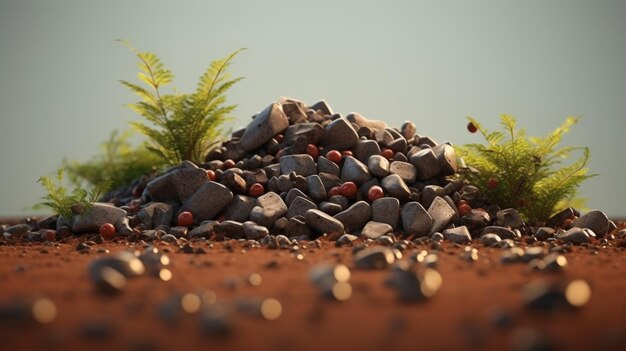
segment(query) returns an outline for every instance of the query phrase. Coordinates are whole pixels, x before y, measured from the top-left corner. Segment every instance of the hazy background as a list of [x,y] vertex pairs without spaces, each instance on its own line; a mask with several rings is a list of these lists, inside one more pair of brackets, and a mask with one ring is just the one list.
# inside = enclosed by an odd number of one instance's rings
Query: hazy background
[[155,52],[176,75],[174,85],[187,92],[212,59],[220,58],[240,47],[250,48],[237,58],[231,73],[247,77],[230,91],[230,102],[239,104],[235,126],[245,125],[251,115],[283,95],[311,102],[324,97],[338,113],[356,111],[399,127],[404,120],[414,120],[420,134],[460,144],[482,140],[466,131],[466,115],[474,116],[490,128],[498,127],[498,113],[512,113],[531,135],[543,135],[558,125],[569,115],[585,116],[566,139],[565,144],[590,146],[592,153],[591,171],[601,174],[585,183],[580,193],[588,199],[588,207],[604,209],[609,215],[623,216],[626,196],[623,137],[626,127],[626,1],[288,1],[52,1],[0,0],[0,216],[33,213],[25,208],[35,203],[44,192],[35,181],[40,175],[54,173],[64,157],[83,161],[100,152],[99,145],[113,129],[126,129],[130,121],[140,118],[124,105],[136,100],[117,80],[134,80],[137,71],[135,56],[114,39],[127,38],[137,49]]

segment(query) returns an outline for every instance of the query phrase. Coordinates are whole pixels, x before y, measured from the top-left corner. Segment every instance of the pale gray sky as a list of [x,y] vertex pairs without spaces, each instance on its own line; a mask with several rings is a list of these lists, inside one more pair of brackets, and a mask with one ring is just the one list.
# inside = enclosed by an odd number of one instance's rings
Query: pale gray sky
[[100,151],[99,146],[113,129],[125,129],[129,121],[140,119],[124,105],[135,100],[133,95],[118,83],[118,79],[134,79],[137,64],[132,54],[114,39],[127,38],[137,49],[154,51],[175,74],[175,85],[187,92],[212,59],[220,58],[240,47],[250,48],[238,57],[231,72],[247,77],[231,90],[230,101],[239,104],[235,126],[245,125],[251,115],[284,94],[310,102],[324,97],[338,113],[357,111],[371,118],[384,119],[396,127],[409,118],[417,124],[419,133],[458,144],[480,141],[465,130],[467,114],[476,117],[488,127],[497,128],[499,113],[511,113],[534,135],[544,134],[560,124],[567,115],[584,115],[581,122],[566,139],[565,144],[590,146],[592,153],[591,171],[601,175],[586,182],[580,190],[590,207],[602,209],[612,216],[623,216],[626,197],[623,134],[626,129],[626,1],[317,1],[136,1],[0,0],[0,216],[21,214],[44,193],[35,181],[40,175],[53,173],[64,157],[84,161]]

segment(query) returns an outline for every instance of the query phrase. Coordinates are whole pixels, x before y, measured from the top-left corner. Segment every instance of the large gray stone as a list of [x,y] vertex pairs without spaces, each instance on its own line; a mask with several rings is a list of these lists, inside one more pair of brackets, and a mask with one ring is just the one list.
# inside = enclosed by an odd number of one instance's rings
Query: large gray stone
[[391,163],[389,170],[391,174],[397,174],[402,178],[405,183],[410,184],[414,183],[416,179],[416,175],[417,175],[415,166],[411,164],[406,162],[395,161]]
[[326,150],[338,150],[340,151],[351,148],[358,142],[358,135],[348,120],[344,118],[338,118],[326,126],[324,135],[320,142],[321,146],[324,146]]
[[413,201],[405,204],[402,209],[401,214],[403,229],[406,234],[415,234],[419,237],[429,235],[433,224],[433,220],[432,218],[420,203]]
[[381,186],[386,194],[389,196],[394,197],[401,201],[408,201],[411,195],[409,188],[399,175],[395,174],[390,174],[381,180]]
[[371,175],[370,174],[367,166],[355,158],[351,156],[346,156],[344,160],[341,173],[341,180],[345,182],[350,181],[354,182],[358,185],[361,185],[371,179]]
[[345,210],[335,215],[334,218],[338,220],[343,223],[346,232],[350,233],[354,233],[360,230],[370,219],[372,215],[372,209],[370,205],[365,201],[359,201],[354,204]]
[[368,221],[361,231],[361,237],[372,239],[375,239],[382,236],[386,234],[393,233],[393,228],[389,224],[373,221]]
[[338,220],[323,212],[319,210],[311,209],[306,212],[305,216],[305,220],[307,224],[319,234],[338,234],[340,235],[345,233],[343,224]]
[[213,232],[219,237],[227,237],[233,239],[241,239],[245,237],[245,234],[243,228],[243,224],[235,221],[228,220],[216,224],[213,228]]
[[301,237],[306,236],[312,239],[313,235],[313,230],[307,225],[303,217],[293,217],[290,218],[284,231],[284,235],[290,238],[295,237]]
[[295,216],[304,216],[309,209],[317,209],[317,205],[311,201],[303,197],[298,196],[294,199],[289,207],[287,214],[287,219],[291,218]]
[[322,182],[320,177],[316,174],[307,177],[308,193],[309,196],[316,201],[323,201],[327,196],[327,192]]
[[436,197],[433,201],[428,210],[428,214],[433,218],[433,226],[430,233],[439,232],[448,227],[448,226],[453,220],[456,213],[452,207],[441,197]]
[[156,227],[160,225],[165,225],[169,226],[171,224],[174,212],[172,205],[166,203],[158,202],[154,202],[145,206],[137,213],[136,218],[146,229],[151,229]]
[[257,199],[258,205],[251,210],[250,219],[260,225],[269,227],[279,218],[285,215],[288,210],[287,206],[279,195],[273,192],[268,192]]
[[596,210],[592,210],[587,213],[574,221],[572,225],[577,227],[590,229],[599,237],[603,237],[608,233],[610,223],[608,217],[602,211]]
[[188,236],[190,238],[200,237],[209,238],[213,231],[213,229],[218,222],[216,221],[208,220],[210,221],[205,221],[196,227],[189,231]]
[[324,132],[324,128],[320,124],[316,123],[299,123],[297,124],[293,124],[287,128],[284,134],[284,138],[283,143],[286,146],[291,146],[295,144],[297,139],[303,140],[307,144],[312,144],[317,145]]
[[188,211],[192,213],[194,218],[194,222],[197,223],[214,218],[222,209],[228,205],[233,198],[233,193],[223,185],[212,181],[207,182],[192,195],[182,206],[181,211]]
[[239,222],[243,222],[248,221],[251,210],[257,205],[257,201],[255,198],[243,195],[235,195],[228,205],[224,208],[223,212],[225,220],[231,220]]
[[444,239],[455,243],[462,244],[466,244],[470,243],[472,239],[467,227],[463,226],[458,227],[445,230],[443,232]]
[[441,167],[436,155],[434,153],[432,149],[428,148],[419,151],[411,156],[410,161],[416,168],[416,179],[422,181],[434,178],[436,176],[441,172]]
[[324,157],[325,156],[319,156],[317,162],[318,173],[325,173],[333,175],[338,177],[340,174],[340,169],[338,165]]
[[251,221],[247,221],[242,224],[242,227],[247,240],[258,240],[263,238],[270,234],[266,227],[259,225]]
[[398,228],[398,225],[400,213],[400,204],[399,200],[393,197],[384,197],[374,201],[372,204],[372,221],[379,222],[389,224],[394,230]]
[[367,164],[370,157],[374,155],[380,155],[381,150],[378,144],[375,140],[359,140],[355,146],[353,150],[354,154],[354,157],[365,164]]
[[496,224],[503,227],[514,228],[518,228],[524,226],[525,224],[517,210],[512,208],[507,208],[509,209],[504,209],[497,212],[496,217]]
[[286,130],[289,125],[289,121],[283,110],[282,106],[277,103],[273,103],[261,112],[250,122],[240,140],[239,145],[242,149],[248,152],[258,148],[262,146],[276,135]]
[[559,239],[565,242],[571,243],[575,245],[579,245],[585,243],[589,243],[592,237],[593,238],[597,236],[591,229],[585,228],[576,227],[572,227],[572,228],[563,233],[556,236]]
[[365,127],[369,128],[373,130],[383,130],[387,127],[387,123],[383,121],[379,120],[368,119],[356,112],[354,112],[347,115],[346,118],[349,121],[361,127]]
[[289,207],[293,201],[294,200],[299,196],[307,199],[308,200],[312,200],[312,198],[311,198],[300,190],[295,188],[292,189],[288,191],[284,201],[287,206]]
[[190,197],[203,185],[209,181],[205,170],[197,168],[181,168],[165,174],[158,177],[148,183],[145,191],[153,201],[159,202],[163,202],[171,200],[182,202],[186,201]]
[[306,177],[312,175],[316,173],[316,165],[313,159],[310,155],[306,154],[301,154],[299,155],[288,155],[280,157],[280,163],[281,171],[283,175],[287,175],[292,172]]
[[443,143],[445,144],[440,144],[432,148],[435,155],[439,163],[441,171],[439,175],[444,176],[452,175],[456,173],[458,168],[456,156],[454,148],[450,145]]
[[387,159],[380,155],[374,155],[369,158],[367,162],[370,173],[374,176],[381,179],[389,175],[390,171],[390,164]]
[[[118,223],[121,224],[126,218],[127,214],[124,210],[107,203],[94,203],[89,210],[85,210],[82,214],[74,214],[71,219],[71,228],[74,233],[88,232],[97,233],[101,225],[108,223],[115,225],[119,233]],[[126,231],[121,234],[130,234]]]
[[393,250],[387,247],[378,246],[378,247],[367,248],[359,251],[353,255],[355,267],[361,269],[384,269],[388,267],[394,263],[396,259]]

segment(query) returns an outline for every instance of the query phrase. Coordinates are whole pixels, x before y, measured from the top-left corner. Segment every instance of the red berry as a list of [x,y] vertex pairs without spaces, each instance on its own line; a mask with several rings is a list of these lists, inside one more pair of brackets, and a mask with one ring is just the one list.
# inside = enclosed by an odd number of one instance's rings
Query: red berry
[[353,156],[353,152],[349,150],[345,150],[341,152],[341,155],[344,156]]
[[214,170],[208,170],[206,171],[208,179],[211,181],[215,181],[217,176]]
[[467,124],[467,128],[470,133],[474,133],[478,130],[476,126],[473,122],[470,122]]
[[274,138],[278,143],[282,143],[284,139],[284,135],[282,134],[277,134]]
[[99,229],[99,233],[102,237],[106,239],[110,239],[114,237],[115,235],[116,230],[113,224],[109,223],[105,223],[101,225]]
[[338,164],[340,163],[342,156],[340,152],[336,150],[331,150],[326,154],[326,158],[335,163]]
[[344,182],[340,187],[340,193],[347,198],[352,198],[356,196],[357,190],[357,186],[354,182],[348,181],[350,182]]
[[180,226],[189,227],[193,225],[193,215],[190,211],[184,211],[179,214],[179,215],[177,219],[177,225]]
[[262,184],[258,183],[255,183],[251,185],[248,191],[250,197],[258,197],[264,194],[265,192],[265,190]]
[[490,189],[494,189],[498,187],[499,183],[497,179],[495,178],[489,178],[487,182],[487,187]]
[[367,195],[370,202],[372,202],[380,198],[384,197],[384,193],[382,188],[379,186],[375,185],[369,188]]
[[310,155],[314,160],[317,160],[320,154],[317,146],[312,144],[308,144],[306,148],[306,153]]
[[470,213],[472,209],[470,205],[466,204],[463,204],[457,208],[460,216],[464,216]]
[[337,195],[341,195],[340,187],[339,186],[335,186],[330,189],[328,193],[329,197],[332,196]]
[[235,162],[231,159],[227,159],[229,160],[224,161],[223,166],[224,169],[229,169],[234,167],[235,166]]
[[465,204],[466,205],[469,203],[465,200],[462,199],[460,200],[456,203],[457,209],[460,206]]
[[387,159],[389,160],[393,158],[394,156],[394,151],[388,148],[383,148],[382,152],[381,150],[381,155]]

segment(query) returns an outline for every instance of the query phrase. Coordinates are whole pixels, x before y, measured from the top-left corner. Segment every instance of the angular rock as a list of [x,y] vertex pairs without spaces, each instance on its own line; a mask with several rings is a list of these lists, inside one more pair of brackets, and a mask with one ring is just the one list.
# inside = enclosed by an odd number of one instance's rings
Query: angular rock
[[367,162],[370,173],[374,176],[378,178],[383,178],[390,174],[390,163],[387,159],[380,155],[371,155]]
[[270,234],[267,228],[263,226],[257,225],[255,222],[249,221],[242,223],[242,228],[244,232],[246,239],[251,240],[258,240]]
[[277,103],[273,103],[261,112],[250,122],[240,140],[239,145],[244,151],[249,152],[262,146],[276,135],[286,130],[289,125],[289,121],[283,110],[282,106]]
[[202,223],[191,230],[188,234],[189,238],[201,237],[208,238],[210,237],[213,232],[213,229],[217,223],[219,222],[210,220]]
[[363,228],[361,231],[361,237],[372,239],[376,239],[384,235],[389,233],[393,233],[393,228],[389,224],[373,221],[369,221]]
[[223,173],[220,178],[220,183],[225,186],[234,193],[239,194],[246,194],[248,185],[242,176],[241,176],[234,171],[227,170],[229,171]]
[[579,217],[580,213],[576,210],[571,207],[569,207],[552,216],[546,223],[547,228],[548,227],[552,227],[553,228],[561,226],[566,219],[572,218],[575,216]]
[[345,231],[349,233],[354,233],[359,231],[370,219],[372,215],[372,209],[370,205],[365,201],[358,201],[347,209],[335,215],[334,218],[340,221],[344,226]]
[[312,209],[307,211],[305,215],[305,219],[306,223],[318,233],[321,234],[345,234],[344,227],[342,223],[338,220],[323,212],[319,210]]
[[488,233],[481,236],[480,239],[484,246],[489,247],[500,242],[502,240],[501,239],[497,234],[493,233]]
[[376,222],[386,223],[391,226],[393,230],[397,229],[399,220],[400,212],[400,203],[398,199],[391,197],[384,197],[374,201],[372,204],[372,220]]
[[321,202],[318,206],[319,210],[331,216],[333,216],[339,213],[344,210],[339,204],[328,202]]
[[315,111],[320,111],[325,115],[332,115],[334,114],[333,110],[327,102],[323,99],[308,107],[311,109]]
[[[442,197],[446,196],[444,188],[437,185],[428,185],[423,188],[421,195],[421,203],[426,207],[430,207],[433,201],[437,197]],[[457,206],[451,206],[453,209]]]
[[[94,203],[91,208],[92,209],[86,211],[81,214],[75,214],[72,218],[71,222],[72,222],[71,228],[74,233],[89,232],[97,233],[101,225],[106,223],[110,223],[118,227],[117,223],[121,223],[126,218],[127,212],[121,209],[107,203]],[[128,235],[127,231],[123,232]],[[119,229],[118,232],[122,233]]]
[[439,232],[447,227],[452,221],[456,213],[444,199],[440,197],[436,197],[433,201],[428,210],[428,214],[433,218],[433,226],[430,233]]
[[399,175],[395,174],[391,174],[382,179],[381,185],[386,195],[397,198],[399,201],[403,202],[409,200],[411,195],[409,188]]
[[327,173],[319,173],[318,175],[322,181],[323,184],[325,188],[329,190],[336,186],[340,186],[342,182],[340,178],[337,176]]
[[367,167],[367,166],[355,158],[351,156],[346,156],[344,160],[341,173],[341,180],[344,182],[351,181],[357,184],[357,185],[361,185],[371,179],[371,176]]
[[412,140],[416,133],[416,126],[413,122],[409,121],[405,121],[402,125],[401,128],[401,132],[403,137],[407,140]]
[[228,220],[226,220],[215,225],[213,228],[214,233],[221,237],[227,237],[233,239],[241,239],[245,237],[245,234],[243,228],[243,224],[239,222]]
[[299,189],[294,188],[290,190],[289,190],[286,196],[284,201],[287,206],[289,207],[295,198],[299,196],[307,199],[312,201],[312,198],[305,194],[301,191]]
[[556,236],[558,240],[559,239],[565,242],[571,243],[575,245],[579,245],[585,243],[589,243],[591,239],[595,237],[595,233],[591,230],[587,228],[572,227],[572,228],[563,233]]
[[282,174],[285,175],[294,172],[299,175],[306,176],[312,175],[316,173],[316,165],[313,159],[310,155],[306,154],[301,154],[299,155],[288,155],[280,157],[280,165]]
[[442,277],[435,269],[429,268],[424,269],[417,272],[406,265],[397,265],[391,272],[386,281],[390,286],[396,290],[399,301],[410,302],[422,301],[434,296],[439,290],[442,284]]
[[370,157],[374,155],[380,155],[381,150],[378,144],[375,140],[359,140],[354,147],[354,156],[360,161],[365,164],[367,164]]
[[505,239],[516,239],[520,237],[520,236],[512,230],[509,229],[505,227],[497,226],[489,226],[482,229],[482,235],[484,235],[488,233],[492,233],[498,235],[500,238]]
[[383,121],[379,120],[374,120],[368,119],[364,117],[358,113],[354,112],[347,115],[346,119],[352,123],[356,124],[360,127],[366,127],[375,130],[383,130],[387,128],[387,124]]
[[359,269],[383,269],[388,267],[395,262],[395,256],[391,248],[385,247],[374,247],[361,250],[356,253],[353,258],[354,258],[355,267]]
[[343,211],[347,209],[349,205],[349,201],[345,196],[339,195],[332,195],[328,200],[328,202],[339,205],[341,207],[341,211]]
[[405,162],[395,161],[391,163],[389,170],[391,174],[396,174],[400,176],[406,184],[411,184],[415,182],[417,173],[416,172],[416,168],[412,164]]
[[602,238],[607,234],[609,230],[610,222],[607,216],[602,211],[596,210],[592,210],[575,220],[572,225],[576,227],[585,228],[591,229],[598,237]]
[[441,171],[439,175],[443,176],[447,176],[452,175],[456,173],[458,168],[456,155],[453,147],[448,144],[444,143],[436,146],[432,148],[433,152],[435,155],[439,163]]
[[518,228],[524,226],[525,224],[517,210],[512,208],[507,208],[509,209],[504,209],[497,212],[496,217],[496,225],[504,227],[514,228]]
[[251,210],[257,205],[257,201],[255,198],[243,195],[235,195],[233,199],[229,203],[223,210],[224,219],[229,220],[240,222],[244,222],[248,220]]
[[303,217],[294,217],[290,218],[286,227],[284,231],[285,236],[289,238],[307,236],[311,238],[313,237],[313,233],[310,227],[306,223]]
[[153,201],[164,202],[170,200],[184,202],[190,197],[203,185],[208,181],[207,175],[205,170],[195,167],[185,167],[173,171],[156,178],[148,183],[145,191]]
[[409,162],[416,167],[416,179],[422,181],[434,178],[436,176],[441,172],[441,168],[440,163],[432,149],[428,148],[419,151],[411,156]]
[[137,213],[136,218],[145,228],[150,229],[154,228],[160,225],[170,225],[174,214],[173,206],[167,203],[154,202],[145,206]]
[[192,213],[194,218],[194,222],[197,223],[214,218],[222,209],[228,205],[233,198],[233,193],[223,185],[212,181],[208,181],[193,194],[183,205],[180,211],[188,211]]
[[555,230],[549,227],[538,227],[534,235],[536,239],[540,241],[544,241],[555,236]]
[[318,202],[324,200],[327,196],[327,192],[321,179],[317,174],[307,176],[308,195],[313,199]]
[[324,133],[324,128],[320,124],[316,123],[300,123],[296,124],[293,124],[287,128],[284,134],[284,138],[283,143],[286,146],[291,146],[295,144],[297,139],[304,140],[305,145],[310,144],[317,145]]
[[279,195],[273,192],[269,192],[259,197],[257,201],[258,205],[253,208],[250,214],[250,219],[258,224],[269,228],[278,218],[286,214],[288,210],[287,206]]
[[445,230],[442,233],[445,239],[452,242],[460,244],[466,244],[470,243],[472,239],[467,227],[463,226],[458,227]]
[[309,200],[303,197],[298,196],[294,199],[289,207],[287,214],[287,218],[289,219],[295,216],[304,216],[308,210],[313,209],[317,209],[316,204]]
[[324,157],[325,156],[319,156],[317,162],[317,168],[319,173],[325,173],[333,175],[339,177],[340,173],[340,169],[338,165]]
[[433,219],[419,202],[407,202],[403,207],[401,213],[402,224],[404,231],[407,235],[414,234],[420,237],[429,235],[433,224]]
[[325,147],[326,150],[338,150],[340,151],[351,148],[358,142],[358,135],[348,120],[344,118],[338,118],[326,126],[325,133],[320,142],[320,145]]

